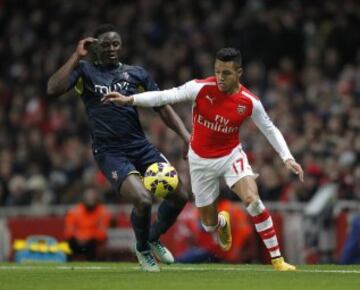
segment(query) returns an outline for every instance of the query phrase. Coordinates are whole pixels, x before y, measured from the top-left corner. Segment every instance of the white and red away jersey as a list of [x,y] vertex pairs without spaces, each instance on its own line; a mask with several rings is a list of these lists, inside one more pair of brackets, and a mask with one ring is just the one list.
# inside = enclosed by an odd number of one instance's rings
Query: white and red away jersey
[[135,106],[153,107],[180,102],[188,100],[193,102],[193,123],[191,143],[191,147],[196,154],[204,158],[215,158],[224,156],[229,154],[240,142],[239,130],[242,123],[249,117],[252,119],[284,161],[293,158],[283,137],[279,130],[272,123],[264,109],[258,97],[253,94],[241,84],[239,92],[230,95],[222,92],[218,89],[215,77],[211,77],[201,80],[192,80],[179,87],[168,90],[160,91],[154,91],[133,95]]

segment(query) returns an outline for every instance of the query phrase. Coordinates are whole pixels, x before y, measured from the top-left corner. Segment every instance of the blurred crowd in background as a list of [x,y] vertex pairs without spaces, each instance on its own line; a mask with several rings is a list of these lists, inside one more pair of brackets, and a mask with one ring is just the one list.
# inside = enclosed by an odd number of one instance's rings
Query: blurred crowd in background
[[[123,40],[122,58],[125,63],[144,66],[162,89],[171,88],[194,78],[202,78],[213,74],[214,53],[223,46],[235,46],[241,50],[243,58],[243,84],[259,96],[273,121],[284,135],[295,157],[305,170],[305,181],[302,185],[284,167],[281,160],[254,124],[248,122],[241,130],[241,139],[254,170],[261,174],[258,181],[263,200],[285,201],[308,201],[321,184],[336,182],[339,186],[339,199],[360,200],[360,106],[360,2],[355,0],[301,1],[243,0],[231,1],[197,0],[77,1],[1,0],[0,8],[0,206],[29,205],[43,207],[52,204],[71,204],[78,201],[85,187],[94,186],[103,194],[106,202],[121,202],[97,168],[92,156],[87,121],[81,100],[72,92],[59,98],[46,97],[46,83],[48,78],[71,55],[80,39],[91,34],[100,23],[112,23],[119,27]],[[181,140],[165,126],[154,111],[140,109],[141,122],[150,140],[163,152],[178,170],[183,181],[190,191],[187,163],[181,157]],[[191,128],[191,103],[173,106],[189,128]]]

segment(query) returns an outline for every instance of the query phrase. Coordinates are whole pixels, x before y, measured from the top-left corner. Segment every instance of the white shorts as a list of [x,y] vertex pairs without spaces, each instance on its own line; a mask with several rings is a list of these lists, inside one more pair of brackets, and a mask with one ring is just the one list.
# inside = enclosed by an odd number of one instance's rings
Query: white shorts
[[241,145],[239,145],[229,154],[219,158],[203,158],[199,156],[190,148],[188,156],[189,158],[189,162],[191,181],[191,185],[195,198],[195,203],[196,207],[203,207],[212,204],[217,198],[219,194],[219,186],[220,178],[224,177],[226,184],[230,189],[237,181],[246,176],[254,176],[255,178],[259,175],[254,173],[250,165],[249,164],[246,153],[242,149]]

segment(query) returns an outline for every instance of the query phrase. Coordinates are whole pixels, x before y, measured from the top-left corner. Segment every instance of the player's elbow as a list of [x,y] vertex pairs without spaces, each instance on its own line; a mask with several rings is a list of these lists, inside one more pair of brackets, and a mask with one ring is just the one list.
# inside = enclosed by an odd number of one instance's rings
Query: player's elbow
[[46,91],[47,95],[51,96],[55,95],[55,91],[52,86],[51,87],[48,83],[47,85],[47,87]]
[[56,89],[51,78],[50,78],[47,83],[46,91],[47,95],[48,95],[52,96],[56,94]]
[[51,96],[55,96],[59,95],[63,93],[60,86],[58,85],[56,81],[55,81],[51,78],[50,78],[47,83],[46,91],[47,95]]

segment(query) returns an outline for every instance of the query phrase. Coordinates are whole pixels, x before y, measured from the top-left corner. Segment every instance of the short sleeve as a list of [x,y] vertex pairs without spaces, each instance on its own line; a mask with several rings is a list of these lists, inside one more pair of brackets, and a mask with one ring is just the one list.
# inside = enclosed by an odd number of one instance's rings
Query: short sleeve
[[157,84],[154,80],[145,69],[141,68],[140,67],[141,71],[141,81],[143,86],[146,92],[147,91],[157,91],[159,90],[159,86]]
[[[159,91],[159,87],[152,77],[149,74],[146,70],[142,68],[143,78],[143,84],[145,91]],[[153,107],[153,109],[156,113],[157,112],[164,106],[161,106],[157,107]]]
[[83,75],[84,69],[84,65],[85,65],[84,61],[80,61],[78,64],[70,74],[69,76],[68,83],[68,88],[73,88],[76,84],[79,78]]

